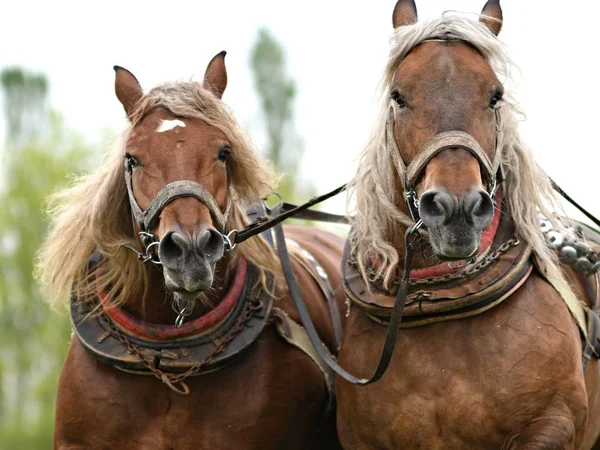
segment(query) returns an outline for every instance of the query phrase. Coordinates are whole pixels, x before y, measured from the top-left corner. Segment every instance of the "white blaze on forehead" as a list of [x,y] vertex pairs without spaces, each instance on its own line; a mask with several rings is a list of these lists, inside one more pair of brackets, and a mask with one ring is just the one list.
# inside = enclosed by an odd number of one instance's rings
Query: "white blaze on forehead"
[[162,120],[162,121],[156,131],[159,132],[163,132],[168,131],[178,126],[185,127],[186,127],[185,123],[180,120],[177,119],[173,120]]

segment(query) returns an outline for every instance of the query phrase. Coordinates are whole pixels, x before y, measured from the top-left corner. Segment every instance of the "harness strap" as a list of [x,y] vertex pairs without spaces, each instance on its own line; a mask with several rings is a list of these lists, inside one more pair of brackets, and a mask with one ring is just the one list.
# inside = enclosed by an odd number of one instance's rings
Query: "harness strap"
[[[600,319],[598,315],[598,293],[599,285],[598,272],[590,276],[583,276],[583,283],[590,303],[590,307],[583,305],[588,326],[587,330],[587,334],[583,333],[584,348],[583,349],[583,370],[585,371],[589,362],[593,356],[599,359],[600,355]],[[592,279],[594,282],[592,286]]]
[[326,298],[329,310],[336,346],[336,351],[340,350],[343,338],[343,327],[339,307],[332,287],[327,274],[323,268],[312,255],[312,254],[302,247],[296,242],[290,239],[286,239],[286,243],[291,245],[297,250],[291,254],[301,266],[312,278],[316,282]]
[[[337,374],[353,384],[362,385],[368,385],[378,380],[382,377],[390,363],[396,343],[409,285],[410,269],[414,250],[419,240],[418,227],[414,226],[408,229],[405,235],[406,251],[404,269],[404,275],[401,280],[379,362],[373,375],[369,378],[359,378],[348,372],[338,364],[319,337],[311,318],[295,278],[289,254],[287,250],[284,233],[282,226],[278,223],[274,228],[275,239],[278,253],[286,281],[290,292],[310,340],[324,362]],[[279,206],[272,209],[276,216],[279,212]],[[416,238],[411,239],[414,234]]]
[[307,332],[303,327],[290,318],[286,312],[279,308],[272,308],[271,315],[275,320],[275,325],[278,332],[281,337],[290,344],[299,349],[313,360],[323,374],[328,393],[328,401],[326,413],[330,411],[335,403],[335,374],[319,354],[313,345]]
[[503,181],[503,174],[501,168],[501,157],[502,135],[500,127],[500,117],[499,108],[495,109],[495,152],[492,160],[473,136],[465,132],[455,130],[438,133],[431,139],[417,152],[417,156],[407,165],[404,161],[397,145],[394,133],[394,129],[396,114],[396,105],[392,103],[386,125],[386,140],[389,154],[402,183],[404,192],[413,220],[419,215],[412,209],[418,209],[414,197],[414,189],[419,177],[428,163],[441,152],[449,148],[459,147],[469,151],[479,162],[488,185],[489,194],[493,195],[498,184]]
[[422,147],[415,158],[408,166],[405,175],[407,186],[414,186],[423,169],[430,160],[443,151],[447,149],[456,147],[464,149],[473,154],[482,166],[482,168],[487,177],[493,177],[497,171],[497,167],[494,166],[500,162],[493,163],[489,158],[478,142],[468,133],[460,131],[447,131],[436,135]]
[[570,203],[574,206],[582,213],[598,226],[600,226],[600,219],[597,218],[580,205],[571,197],[553,180],[549,177],[553,188],[564,198]]
[[[277,211],[271,209],[271,213],[275,213],[273,219],[268,219],[264,217],[260,218],[241,231],[235,233],[231,241],[234,246],[264,231],[274,227],[290,217],[302,218],[301,213],[305,213],[311,207],[343,192],[346,188],[346,184],[344,184],[330,192],[320,196],[313,198],[307,202],[299,206],[288,204],[291,208],[283,212],[280,205],[278,205]],[[318,211],[311,211],[305,218],[309,219],[309,216],[315,217],[319,216]],[[339,217],[341,222],[343,216],[337,216],[327,213],[323,213],[322,217]],[[310,219],[314,221],[319,219]],[[343,220],[348,220],[344,218]]]
[[[298,219],[315,221],[328,223],[343,224],[350,224],[350,220],[347,216],[335,214],[317,210],[308,209],[304,210],[301,210],[292,217]],[[284,213],[298,208],[298,205],[286,202],[284,202],[281,206],[280,212]],[[271,215],[271,210],[267,208],[267,212]]]

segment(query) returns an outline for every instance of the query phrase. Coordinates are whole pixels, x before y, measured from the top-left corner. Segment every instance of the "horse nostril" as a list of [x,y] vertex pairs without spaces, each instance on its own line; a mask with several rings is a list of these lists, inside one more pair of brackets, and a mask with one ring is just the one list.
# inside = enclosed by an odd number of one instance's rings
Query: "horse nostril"
[[453,213],[454,207],[452,197],[447,192],[432,190],[424,193],[419,200],[419,213],[426,225],[441,225],[449,220]]
[[224,251],[224,243],[222,235],[212,228],[208,228],[203,230],[198,237],[197,244],[198,252],[213,261],[220,259],[223,255]]
[[180,233],[173,231],[169,231],[161,240],[159,246],[159,257],[164,266],[170,266],[179,259],[185,257],[189,252],[191,248],[191,244],[187,238]]
[[471,220],[476,227],[483,229],[488,226],[493,217],[494,209],[494,205],[490,196],[486,191],[480,190],[474,190],[465,197],[464,204],[464,212],[467,218]]

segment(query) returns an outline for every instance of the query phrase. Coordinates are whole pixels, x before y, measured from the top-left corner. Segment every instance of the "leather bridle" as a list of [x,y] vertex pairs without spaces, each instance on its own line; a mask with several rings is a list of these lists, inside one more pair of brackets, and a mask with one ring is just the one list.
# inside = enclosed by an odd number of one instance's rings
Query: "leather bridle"
[[138,226],[140,230],[138,234],[144,246],[144,253],[128,245],[123,245],[135,252],[140,260],[144,263],[149,262],[159,265],[161,264],[157,254],[153,252],[153,248],[159,245],[159,241],[151,231],[158,221],[161,211],[171,202],[178,198],[185,197],[192,197],[197,199],[207,207],[217,230],[224,240],[225,250],[224,254],[231,252],[237,245],[254,236],[274,227],[288,218],[293,217],[309,220],[327,221],[338,223],[348,223],[347,217],[309,209],[310,207],[320,203],[342,192],[347,188],[345,184],[326,194],[318,196],[299,206],[280,201],[279,214],[272,218],[260,217],[241,230],[229,230],[227,224],[231,208],[231,190],[228,182],[226,207],[222,212],[217,202],[209,191],[201,184],[188,180],[175,181],[164,186],[151,201],[147,209],[143,210],[136,201],[133,190],[132,178],[133,174],[133,163],[130,157],[126,156],[125,163],[125,178],[130,206],[133,220]]
[[393,102],[390,107],[390,112],[386,124],[386,144],[391,158],[401,181],[405,199],[411,217],[415,222],[419,222],[419,204],[416,192],[416,185],[427,165],[433,158],[443,151],[449,148],[461,148],[467,150],[478,160],[487,189],[488,194],[493,197],[499,185],[503,180],[503,173],[501,167],[501,161],[502,133],[500,123],[500,107],[496,107],[494,111],[495,117],[495,152],[492,160],[474,137],[464,131],[447,131],[436,134],[418,151],[415,158],[407,165],[403,159],[395,138],[394,127],[398,108]]
[[174,200],[184,197],[192,197],[197,199],[208,209],[216,229],[222,235],[225,245],[225,252],[231,251],[235,245],[230,242],[231,233],[226,229],[231,206],[231,196],[228,182],[226,207],[222,212],[217,202],[209,191],[199,183],[189,180],[182,180],[169,183],[162,188],[151,201],[147,209],[143,211],[135,199],[132,180],[134,164],[131,157],[126,155],[124,164],[125,168],[125,179],[132,216],[134,221],[140,229],[138,233],[144,248],[143,253],[128,245],[125,246],[137,253],[138,257],[143,263],[150,262],[159,265],[161,264],[157,254],[152,249],[159,245],[159,241],[151,230],[156,224],[163,209]]

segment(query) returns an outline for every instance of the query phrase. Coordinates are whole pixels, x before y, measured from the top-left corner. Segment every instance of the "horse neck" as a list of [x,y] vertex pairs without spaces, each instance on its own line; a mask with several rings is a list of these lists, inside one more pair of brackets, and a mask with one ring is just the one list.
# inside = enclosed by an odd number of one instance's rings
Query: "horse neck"
[[[127,300],[122,307],[129,313],[135,317],[151,323],[170,325],[174,324],[177,316],[172,306],[173,295],[164,288],[164,278],[161,269],[153,264],[148,270],[148,287],[144,296],[139,298]],[[230,257],[225,257],[216,266],[213,284],[209,292],[204,297],[197,300],[192,314],[186,317],[186,321],[193,320],[206,314],[216,306],[224,295],[230,283],[230,276],[234,263]]]

